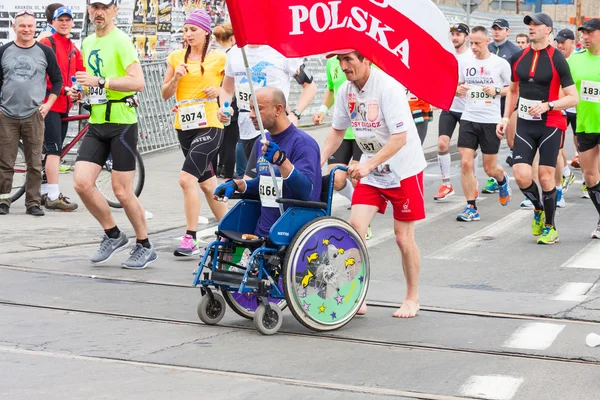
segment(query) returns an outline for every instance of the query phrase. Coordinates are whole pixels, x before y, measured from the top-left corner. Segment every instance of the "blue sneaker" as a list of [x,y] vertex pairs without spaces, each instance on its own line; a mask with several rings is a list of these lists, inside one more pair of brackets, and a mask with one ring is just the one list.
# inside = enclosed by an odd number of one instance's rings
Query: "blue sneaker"
[[463,221],[467,222],[474,221],[479,221],[480,219],[480,215],[475,207],[471,205],[467,205],[464,209],[462,213],[457,215],[457,221]]
[[499,187],[497,182],[495,178],[489,178],[485,186],[482,190],[483,193],[487,193],[490,194],[495,193],[498,191]]
[[563,189],[561,188],[562,189],[557,189],[557,206],[558,208],[562,208],[566,207],[566,201],[563,194]]
[[511,199],[511,196],[512,192],[509,185],[509,177],[507,173],[504,173],[505,182],[506,183],[498,187],[499,197],[499,202],[500,202],[502,206],[506,206],[510,203]]

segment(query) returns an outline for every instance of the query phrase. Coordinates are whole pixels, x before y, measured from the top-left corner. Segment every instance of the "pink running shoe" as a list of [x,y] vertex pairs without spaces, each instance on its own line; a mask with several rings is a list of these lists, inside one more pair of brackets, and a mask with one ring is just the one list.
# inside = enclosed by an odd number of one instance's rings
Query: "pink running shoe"
[[200,250],[197,243],[190,234],[185,234],[179,246],[174,252],[174,256],[186,256],[188,257],[200,254]]

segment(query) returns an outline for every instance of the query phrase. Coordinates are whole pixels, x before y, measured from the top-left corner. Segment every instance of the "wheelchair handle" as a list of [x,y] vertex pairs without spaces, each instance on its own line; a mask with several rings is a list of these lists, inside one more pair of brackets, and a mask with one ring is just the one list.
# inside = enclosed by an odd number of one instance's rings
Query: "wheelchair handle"
[[348,171],[348,167],[342,166],[335,166],[330,172],[329,183],[328,192],[327,211],[327,215],[331,215],[332,201],[333,192],[334,188],[334,182],[335,172],[339,170],[346,172]]

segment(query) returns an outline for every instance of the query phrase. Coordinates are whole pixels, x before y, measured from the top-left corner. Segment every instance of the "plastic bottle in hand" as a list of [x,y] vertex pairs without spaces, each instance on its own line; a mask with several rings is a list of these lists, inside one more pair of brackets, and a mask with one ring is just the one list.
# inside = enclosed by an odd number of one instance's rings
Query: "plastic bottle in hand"
[[79,93],[80,93],[81,97],[80,96],[81,100],[83,97],[83,88],[77,81],[76,77],[72,75],[71,80],[72,84],[72,88]]
[[233,110],[231,107],[229,102],[227,101],[225,101],[222,109],[223,113],[229,118],[229,121],[222,124],[225,126],[229,126],[231,122],[231,116],[233,112]]

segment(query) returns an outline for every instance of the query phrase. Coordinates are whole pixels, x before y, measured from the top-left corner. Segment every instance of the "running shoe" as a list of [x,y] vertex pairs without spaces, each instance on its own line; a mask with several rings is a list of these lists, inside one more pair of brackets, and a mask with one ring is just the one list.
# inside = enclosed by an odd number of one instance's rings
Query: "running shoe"
[[493,178],[489,178],[486,184],[482,190],[483,193],[487,193],[490,194],[495,193],[498,191],[499,187],[497,181]]
[[506,184],[500,185],[498,186],[499,200],[499,201],[502,206],[506,206],[510,203],[511,199],[511,196],[512,192],[509,185],[509,177],[507,173],[504,173],[505,183]]
[[158,257],[156,252],[153,246],[149,248],[144,247],[141,243],[136,243],[135,247],[131,250],[129,259],[121,264],[123,268],[130,269],[142,269],[146,268],[149,264],[155,261]]
[[559,241],[558,233],[556,229],[552,226],[544,226],[541,235],[538,239],[537,242],[538,244],[549,245],[556,243]]
[[69,198],[64,196],[63,196],[61,192],[56,200],[51,200],[46,197],[45,202],[45,208],[52,210],[60,210],[68,212],[78,209],[78,204],[70,201]]
[[196,255],[200,253],[200,248],[199,250],[198,244],[191,235],[185,234],[180,243],[178,247],[174,252],[174,256],[187,256],[187,257]]
[[573,171],[572,170],[570,174],[567,178],[563,176],[562,180],[561,184],[562,183],[563,192],[565,193],[567,192],[570,185],[575,182],[576,178],[576,177]]
[[479,221],[480,219],[480,215],[478,212],[477,208],[471,205],[467,205],[464,209],[462,213],[457,215],[457,221],[471,222],[472,221]]
[[571,162],[571,166],[575,168],[580,168],[579,159],[578,155],[575,155]]
[[591,199],[590,198],[590,196],[588,192],[587,185],[584,183],[583,182],[581,190],[582,192],[581,198]]
[[59,168],[59,173],[63,174],[68,173],[71,171],[71,166],[67,165],[61,165]]
[[520,205],[521,208],[533,208],[534,206],[532,202],[527,198],[521,202]]
[[566,201],[563,194],[564,193],[562,189],[557,189],[557,206],[558,208],[562,208],[566,207]]
[[114,239],[110,238],[105,234],[103,238],[99,248],[92,256],[90,260],[93,263],[102,263],[106,262],[117,252],[124,250],[128,243],[128,239],[124,232],[120,232],[118,237]]
[[434,200],[438,201],[446,199],[448,197],[452,196],[456,193],[455,192],[452,187],[452,185],[442,184],[439,189],[437,194],[434,196]]
[[545,219],[545,212],[542,210],[534,210],[534,216],[531,230],[533,235],[536,236],[540,236],[542,233],[543,229],[545,225],[544,221]]
[[368,229],[365,235],[365,240],[370,240],[373,236],[373,234],[370,226],[369,224]]
[[591,233],[591,238],[598,239],[600,239],[600,218],[598,221],[596,230]]

